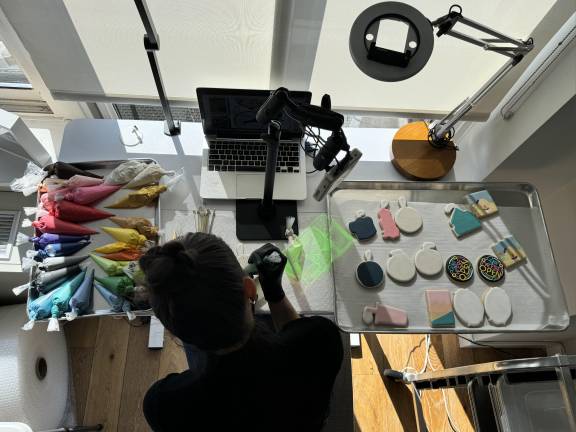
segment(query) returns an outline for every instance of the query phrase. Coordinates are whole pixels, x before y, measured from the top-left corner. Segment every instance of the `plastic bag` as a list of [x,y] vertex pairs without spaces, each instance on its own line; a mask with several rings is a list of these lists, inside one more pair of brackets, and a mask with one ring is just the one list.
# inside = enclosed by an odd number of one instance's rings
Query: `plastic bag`
[[39,185],[45,177],[46,173],[40,167],[29,161],[22,177],[14,179],[10,184],[11,190],[15,192],[21,192],[24,196],[28,196],[36,192]]

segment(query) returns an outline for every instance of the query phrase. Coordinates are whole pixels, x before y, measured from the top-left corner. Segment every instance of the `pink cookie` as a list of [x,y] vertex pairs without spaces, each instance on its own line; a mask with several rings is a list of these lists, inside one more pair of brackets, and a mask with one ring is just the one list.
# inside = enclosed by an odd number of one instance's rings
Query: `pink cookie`
[[389,209],[388,210],[387,205],[383,205],[378,214],[379,225],[381,229],[383,239],[389,239],[394,240],[399,238],[400,232]]

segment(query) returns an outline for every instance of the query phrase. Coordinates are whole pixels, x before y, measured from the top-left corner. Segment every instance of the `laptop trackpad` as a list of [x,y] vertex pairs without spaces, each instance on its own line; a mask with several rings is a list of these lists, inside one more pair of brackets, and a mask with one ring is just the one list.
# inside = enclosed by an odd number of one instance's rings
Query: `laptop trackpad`
[[237,198],[261,198],[263,194],[264,184],[264,180],[265,176],[261,174],[252,175],[248,174],[238,174],[236,177],[236,188]]

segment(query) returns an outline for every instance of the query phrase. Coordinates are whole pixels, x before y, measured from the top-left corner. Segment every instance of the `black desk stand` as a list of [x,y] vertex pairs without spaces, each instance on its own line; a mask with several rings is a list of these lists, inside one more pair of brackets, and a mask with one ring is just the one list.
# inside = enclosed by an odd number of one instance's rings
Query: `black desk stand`
[[295,234],[298,234],[297,206],[296,201],[273,200],[273,194],[280,137],[280,123],[276,121],[270,121],[268,129],[268,133],[263,135],[262,139],[267,143],[267,156],[263,200],[236,200],[236,234],[238,239],[244,241],[271,240],[285,240],[286,218],[290,216],[296,218],[292,228]]

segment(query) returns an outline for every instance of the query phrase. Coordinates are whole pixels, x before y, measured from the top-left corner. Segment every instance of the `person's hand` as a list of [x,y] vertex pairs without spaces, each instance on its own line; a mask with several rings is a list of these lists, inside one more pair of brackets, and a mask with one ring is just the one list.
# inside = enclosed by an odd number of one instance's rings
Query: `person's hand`
[[277,247],[268,243],[253,252],[248,259],[248,263],[255,265],[258,271],[259,279],[265,298],[269,303],[275,303],[281,301],[285,296],[282,286],[282,277],[287,260]]

